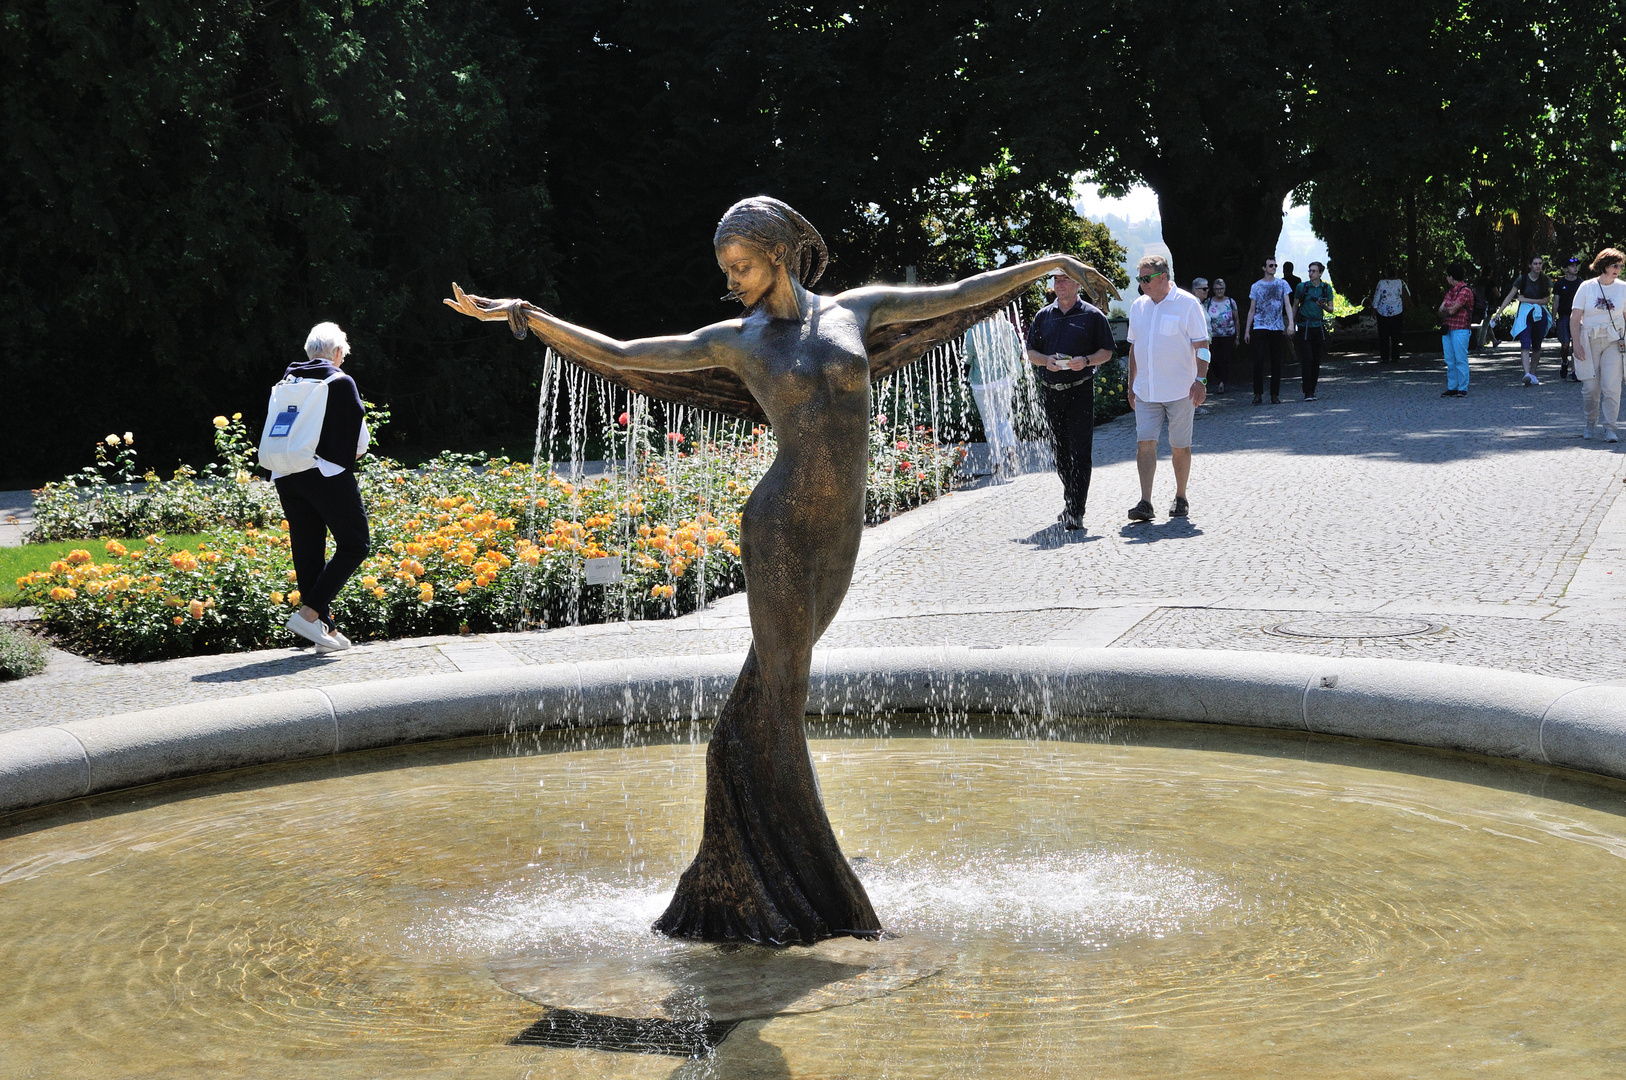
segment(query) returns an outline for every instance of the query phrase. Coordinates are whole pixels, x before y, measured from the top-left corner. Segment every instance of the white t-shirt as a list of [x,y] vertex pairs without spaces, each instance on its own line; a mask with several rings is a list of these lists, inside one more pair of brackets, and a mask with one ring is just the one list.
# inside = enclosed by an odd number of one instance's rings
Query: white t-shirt
[[1138,399],[1150,402],[1171,402],[1188,396],[1198,375],[1195,345],[1208,340],[1209,334],[1206,316],[1194,295],[1182,289],[1172,288],[1161,302],[1154,302],[1149,295],[1142,294],[1130,306],[1128,340],[1133,344],[1136,370],[1133,392]]
[[[1626,279],[1619,278],[1611,285],[1605,288],[1598,277],[1584,281],[1578,288],[1573,303],[1573,310],[1583,312],[1583,327],[1610,327],[1612,313],[1614,326],[1626,329]],[[1606,300],[1613,305],[1613,309],[1601,305],[1599,300]]]

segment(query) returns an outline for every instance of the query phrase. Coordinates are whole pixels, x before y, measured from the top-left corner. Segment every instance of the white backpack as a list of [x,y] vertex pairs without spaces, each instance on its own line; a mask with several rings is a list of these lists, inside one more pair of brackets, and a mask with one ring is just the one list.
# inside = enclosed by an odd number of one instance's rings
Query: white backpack
[[260,465],[278,475],[291,475],[316,467],[316,449],[321,436],[330,384],[342,375],[337,372],[323,380],[286,378],[272,388],[265,425],[259,447]]

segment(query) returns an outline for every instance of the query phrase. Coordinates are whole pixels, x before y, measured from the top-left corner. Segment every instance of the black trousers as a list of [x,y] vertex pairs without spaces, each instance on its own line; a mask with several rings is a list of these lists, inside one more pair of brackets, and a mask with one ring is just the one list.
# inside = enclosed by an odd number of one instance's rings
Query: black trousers
[[1305,326],[1298,329],[1301,372],[1301,383],[1305,396],[1314,396],[1318,381],[1320,365],[1326,351],[1326,332],[1323,326]]
[[[302,603],[331,621],[331,601],[369,554],[370,532],[354,472],[349,470],[325,478],[316,467],[305,471],[279,478],[275,483],[289,528],[291,554]],[[326,560],[327,532],[332,531],[336,549],[332,560]]]
[[1256,397],[1263,395],[1265,365],[1268,356],[1270,368],[1270,395],[1273,400],[1279,398],[1283,363],[1287,346],[1283,331],[1254,328],[1250,334],[1253,362],[1253,392]]
[[1085,511],[1093,466],[1093,432],[1094,386],[1092,379],[1064,390],[1056,390],[1047,385],[1042,388],[1042,401],[1051,432],[1051,439],[1057,470],[1064,486],[1065,508],[1069,514],[1082,517]]
[[1398,361],[1400,357],[1402,314],[1389,316],[1377,315],[1377,331],[1380,360],[1389,361]]
[[1231,381],[1228,377],[1231,373],[1231,357],[1236,356],[1236,337],[1218,337],[1208,343],[1208,386],[1221,386]]

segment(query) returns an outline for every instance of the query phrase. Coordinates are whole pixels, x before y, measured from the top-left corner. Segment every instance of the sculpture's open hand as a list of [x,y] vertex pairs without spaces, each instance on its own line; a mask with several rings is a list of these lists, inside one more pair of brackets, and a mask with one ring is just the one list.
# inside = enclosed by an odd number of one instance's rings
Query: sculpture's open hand
[[1093,267],[1070,255],[1057,255],[1062,263],[1061,269],[1081,286],[1084,293],[1094,304],[1104,310],[1111,301],[1122,299],[1121,295],[1111,281]]
[[527,336],[529,329],[527,313],[536,309],[522,299],[490,299],[465,293],[454,281],[454,297],[442,301],[448,306],[462,313],[484,321],[507,321],[516,337],[522,339]]

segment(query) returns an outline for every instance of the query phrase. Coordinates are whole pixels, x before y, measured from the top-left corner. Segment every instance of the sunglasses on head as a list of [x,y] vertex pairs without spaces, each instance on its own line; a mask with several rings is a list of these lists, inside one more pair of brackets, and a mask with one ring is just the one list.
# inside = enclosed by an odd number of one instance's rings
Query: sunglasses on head
[[1163,276],[1163,272],[1159,272],[1151,275],[1140,275],[1137,279],[1139,283],[1144,284],[1148,283],[1157,278]]

